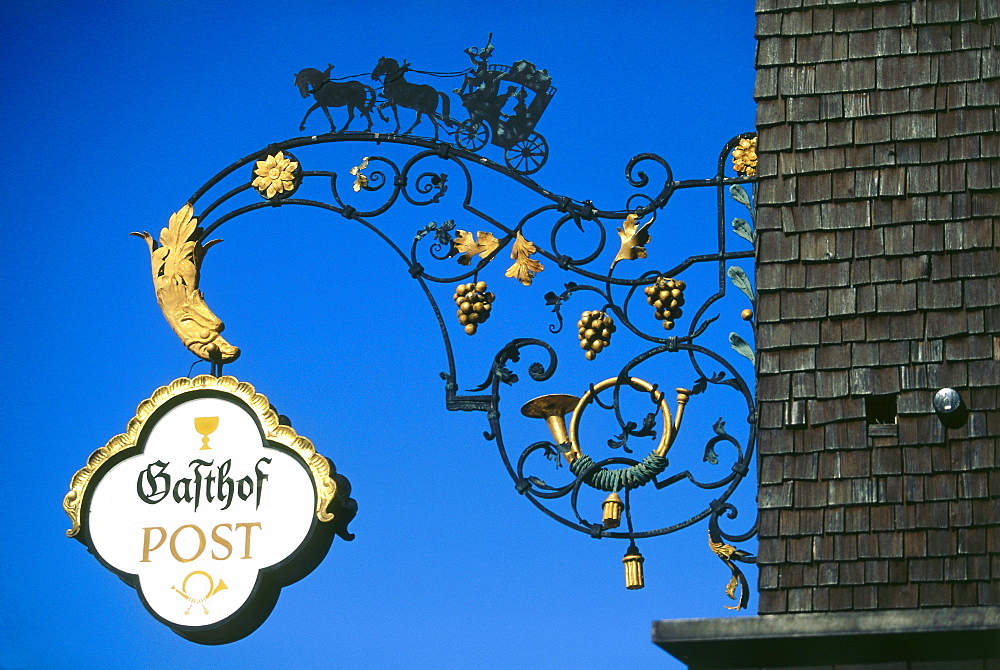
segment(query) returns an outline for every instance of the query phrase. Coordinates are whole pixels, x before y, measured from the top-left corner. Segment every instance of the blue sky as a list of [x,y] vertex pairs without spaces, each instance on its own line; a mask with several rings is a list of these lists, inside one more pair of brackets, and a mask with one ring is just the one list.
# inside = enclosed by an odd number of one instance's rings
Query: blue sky
[[[485,414],[447,412],[440,377],[446,361],[433,314],[403,265],[371,234],[343,219],[285,207],[229,222],[207,259],[201,288],[244,356],[225,371],[255,385],[351,479],[360,508],[353,544],[338,540],[315,573],[284,590],[270,619],[247,639],[218,648],[187,643],[147,615],[135,594],[64,533],[69,524],[60,504],[72,474],[131,418],[136,405],[159,386],[186,374],[193,360],[166,325],[153,298],[146,247],[127,233],[158,230],[208,178],[242,156],[294,136],[308,104],[292,86],[295,71],[334,63],[337,76],[370,72],[381,55],[409,60],[416,70],[456,71],[469,64],[462,51],[493,34],[494,64],[527,59],[550,72],[558,91],[536,128],[550,144],[549,162],[534,178],[547,190],[618,210],[633,192],[622,175],[629,157],[650,150],[669,160],[676,179],[710,177],[724,142],[753,128],[753,2],[430,3],[302,2],[6,3],[0,121],[10,161],[0,268],[8,325],[1,335],[7,355],[2,399],[7,413],[1,485],[0,668],[228,667],[671,667],[671,658],[648,641],[653,619],[731,615],[722,591],[729,572],[705,547],[705,524],[642,543],[648,587],[628,592],[622,585],[623,542],[590,538],[550,521],[517,494],[491,442],[484,441]],[[616,353],[587,364],[576,348],[571,324],[579,310],[596,308],[575,297],[566,307],[570,327],[558,337],[545,335],[552,316],[541,297],[568,279],[549,267],[530,288],[503,278],[500,263],[487,278],[503,309],[475,337],[455,340],[463,389],[481,382],[496,349],[513,336],[541,336],[559,344],[560,374],[545,386],[520,381],[502,409],[512,422],[505,434],[513,452],[546,436],[544,427],[516,415],[521,400],[546,392],[583,393],[587,384],[615,374]],[[658,218],[650,248],[669,266],[691,254],[710,252],[714,231],[713,194],[681,193]],[[478,225],[455,207],[396,209],[374,221],[404,243],[428,222],[455,218],[459,227]],[[506,180],[487,173],[475,182],[481,208],[519,218],[538,203]],[[717,415],[744,416],[724,403],[698,408],[693,400],[678,447],[699,457]],[[683,493],[649,491],[635,505],[653,525],[672,524],[687,503]],[[367,144],[342,143],[308,158],[346,170],[377,150]],[[738,298],[724,315],[714,347],[726,350],[725,334],[740,327]],[[747,482],[740,522],[752,523],[752,482]],[[691,383],[691,371],[663,378],[665,387]],[[306,130],[322,133],[326,121],[316,112]],[[499,160],[500,149],[489,146],[482,155]]]

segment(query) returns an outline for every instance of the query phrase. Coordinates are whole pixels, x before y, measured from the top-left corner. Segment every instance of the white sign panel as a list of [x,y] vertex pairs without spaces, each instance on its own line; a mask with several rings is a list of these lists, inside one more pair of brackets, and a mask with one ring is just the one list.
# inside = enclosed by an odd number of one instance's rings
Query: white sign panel
[[[83,491],[74,497],[75,486],[67,497],[67,511],[82,498],[80,521],[85,540],[101,561],[136,588],[148,610],[174,630],[196,641],[212,643],[231,641],[250,633],[270,613],[280,587],[300,577],[326,553],[334,529],[343,528],[349,518],[332,523],[331,507],[338,483],[328,461],[313,450],[312,444],[281,423],[266,399],[233,378],[201,377],[176,381],[182,392],[161,394],[144,403],[129,427],[136,444],[128,446],[130,433],[116,438],[105,448],[107,458],[91,472]],[[342,490],[343,518],[354,514]]]

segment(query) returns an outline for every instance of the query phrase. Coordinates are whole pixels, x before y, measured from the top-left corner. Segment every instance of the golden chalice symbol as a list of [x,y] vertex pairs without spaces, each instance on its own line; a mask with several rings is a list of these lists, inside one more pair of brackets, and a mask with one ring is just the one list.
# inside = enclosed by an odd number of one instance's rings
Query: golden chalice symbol
[[198,417],[194,418],[194,426],[196,431],[202,435],[202,445],[199,450],[205,450],[210,449],[209,444],[209,435],[217,429],[219,424],[219,417]]

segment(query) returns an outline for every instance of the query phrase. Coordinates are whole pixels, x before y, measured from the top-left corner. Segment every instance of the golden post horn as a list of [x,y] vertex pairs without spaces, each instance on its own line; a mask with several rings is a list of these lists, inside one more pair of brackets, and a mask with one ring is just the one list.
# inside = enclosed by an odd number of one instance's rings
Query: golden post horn
[[[551,394],[535,398],[522,405],[521,412],[525,417],[545,419],[547,425],[557,446],[570,443],[566,427],[565,415],[573,411],[576,407],[579,401],[578,397],[566,394]],[[563,454],[571,464],[577,456],[574,445],[570,444],[570,449]]]

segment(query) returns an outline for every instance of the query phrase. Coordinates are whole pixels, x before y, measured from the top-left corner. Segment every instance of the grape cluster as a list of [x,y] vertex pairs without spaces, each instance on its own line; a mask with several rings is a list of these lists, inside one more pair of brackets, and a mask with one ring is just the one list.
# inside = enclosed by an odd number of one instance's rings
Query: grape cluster
[[489,318],[495,296],[492,292],[487,292],[487,284],[483,280],[475,283],[459,284],[453,297],[456,304],[459,308],[457,312],[459,323],[464,326],[465,332],[469,335],[475,335],[479,324],[483,323]]
[[732,152],[734,171],[743,176],[755,176],[758,162],[757,151],[757,137],[741,139]]
[[682,316],[682,307],[685,302],[683,293],[686,286],[685,282],[662,276],[658,276],[654,284],[645,288],[644,291],[647,296],[647,302],[655,308],[655,318],[662,321],[664,328],[668,330],[673,328],[676,320]]
[[616,327],[611,317],[602,311],[584,311],[578,323],[578,331],[581,348],[585,350],[585,356],[588,360],[592,360],[605,348],[609,346],[611,335],[615,332]]

